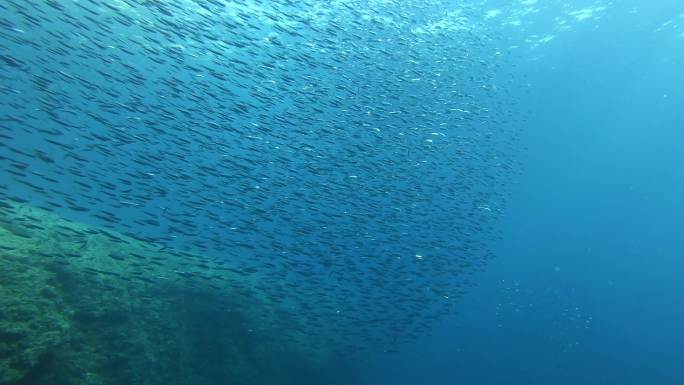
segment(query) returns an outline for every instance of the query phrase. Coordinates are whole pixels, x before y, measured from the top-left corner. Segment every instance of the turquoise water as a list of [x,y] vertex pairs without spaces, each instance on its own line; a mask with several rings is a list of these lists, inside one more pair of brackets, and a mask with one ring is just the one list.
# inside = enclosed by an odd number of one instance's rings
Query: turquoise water
[[[182,364],[175,381],[187,384],[283,383],[342,384],[608,384],[679,383],[683,380],[680,324],[684,315],[676,304],[684,290],[681,280],[681,168],[684,143],[678,111],[683,102],[684,8],[675,1],[388,1],[36,1],[0,1],[0,192],[7,239],[3,253],[7,277],[23,283],[26,268],[58,294],[39,300],[67,304],[59,312],[60,335],[73,335],[30,345],[32,333],[16,337],[22,321],[3,315],[0,366],[14,371],[0,380],[14,383],[128,383]],[[122,315],[131,310],[118,325],[138,329],[115,365],[102,357],[85,373],[55,371],[67,357],[53,354],[94,326],[92,319],[73,316],[85,307],[113,307]],[[175,343],[158,350],[150,332],[166,317],[184,320],[164,332]],[[128,288],[99,302],[90,285],[103,284]],[[66,220],[84,245],[75,247],[53,219]],[[8,301],[23,293],[8,280],[3,289]],[[40,352],[19,366],[22,350],[39,345]],[[104,349],[116,349],[115,336],[96,341]],[[44,232],[53,240],[48,249],[18,245],[44,244]],[[68,274],[50,262],[56,250]],[[136,299],[141,295],[152,300],[148,313]],[[92,276],[76,291],[65,283],[83,279]],[[107,330],[118,322],[108,318],[100,326]],[[170,312],[164,304],[176,304],[182,311]],[[150,376],[147,383],[172,380]],[[147,350],[143,365],[135,355]]]

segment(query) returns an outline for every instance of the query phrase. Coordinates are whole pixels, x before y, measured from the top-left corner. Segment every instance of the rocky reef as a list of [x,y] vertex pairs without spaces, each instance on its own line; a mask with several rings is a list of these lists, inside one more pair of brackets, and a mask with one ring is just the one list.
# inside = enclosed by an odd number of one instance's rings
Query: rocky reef
[[[213,260],[189,253],[170,250],[113,232],[68,221],[48,212],[3,200],[0,204],[0,385],[34,384],[38,385],[197,384],[303,384],[315,378],[318,365],[326,359],[326,349],[297,330],[307,330],[298,319],[281,315],[259,290],[258,277],[246,275],[226,262]],[[282,333],[284,327],[293,332]]]

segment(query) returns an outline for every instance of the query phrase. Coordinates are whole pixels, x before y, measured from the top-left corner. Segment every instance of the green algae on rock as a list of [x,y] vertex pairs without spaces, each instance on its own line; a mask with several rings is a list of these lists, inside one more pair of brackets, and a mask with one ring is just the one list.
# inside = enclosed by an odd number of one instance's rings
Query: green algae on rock
[[[303,334],[302,320],[280,313],[259,290],[258,278],[241,274],[223,262],[218,263],[189,253],[173,251],[112,232],[71,222],[41,210],[5,201],[0,212],[0,384],[70,384],[201,384],[224,383],[228,378],[231,384],[264,384],[275,378],[281,383],[287,383],[287,365],[315,368],[326,356],[325,347]],[[285,326],[293,333],[282,333]]]

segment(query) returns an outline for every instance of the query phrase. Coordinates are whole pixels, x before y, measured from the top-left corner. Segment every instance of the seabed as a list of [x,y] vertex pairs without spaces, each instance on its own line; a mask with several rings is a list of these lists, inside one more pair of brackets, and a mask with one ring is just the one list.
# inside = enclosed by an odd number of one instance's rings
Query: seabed
[[301,384],[301,378],[310,378],[326,357],[326,349],[301,331],[307,328],[297,319],[279,320],[268,298],[256,288],[258,277],[245,275],[225,262],[212,260],[193,254],[171,250],[111,231],[72,222],[45,211],[8,201],[0,201],[0,385],[39,384],[53,385],[176,384]]

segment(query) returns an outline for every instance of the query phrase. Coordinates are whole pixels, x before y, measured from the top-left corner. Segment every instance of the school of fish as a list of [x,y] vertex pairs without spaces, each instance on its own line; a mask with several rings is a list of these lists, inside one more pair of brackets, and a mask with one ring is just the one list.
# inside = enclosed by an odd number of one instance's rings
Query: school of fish
[[[480,20],[481,10],[465,1],[396,0],[3,0],[0,11],[0,198],[35,206],[74,220],[114,230],[166,248],[204,255],[214,261],[225,261],[241,274],[256,278],[274,302],[303,304],[296,317],[310,317],[311,334],[323,329],[331,343],[344,342],[349,350],[371,345],[388,351],[429,332],[434,322],[450,312],[492,257],[492,246],[497,239],[497,223],[505,211],[508,187],[518,171],[519,135],[524,122],[509,94],[516,81],[509,70],[501,36],[492,35]],[[180,280],[193,276],[183,271]]]

